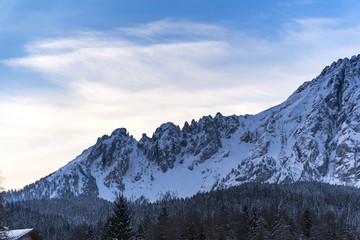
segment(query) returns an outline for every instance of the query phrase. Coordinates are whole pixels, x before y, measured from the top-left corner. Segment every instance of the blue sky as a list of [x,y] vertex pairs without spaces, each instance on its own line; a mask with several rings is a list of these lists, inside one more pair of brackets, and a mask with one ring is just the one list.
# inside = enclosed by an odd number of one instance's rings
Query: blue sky
[[58,169],[94,143],[98,137],[112,132],[115,128],[124,127],[138,139],[144,131],[150,136],[161,123],[171,121],[181,126],[187,121],[218,112],[228,115],[233,114],[254,114],[282,102],[301,84],[317,76],[325,66],[340,58],[360,54],[360,23],[358,15],[360,8],[358,1],[319,1],[315,0],[283,1],[186,1],[92,0],[86,1],[0,0],[0,130],[0,165],[4,188],[20,188]]
[[237,29],[249,31],[266,38],[277,38],[278,33],[276,30],[291,19],[312,17],[323,18],[345,18],[356,20],[359,3],[355,1],[318,1],[314,0],[284,1],[238,1],[234,0],[204,1],[197,0],[187,1],[148,1],[144,0],[126,1],[107,0],[75,1],[66,0],[58,1],[32,0],[27,1],[11,0],[1,0],[0,5],[1,15],[0,19],[1,29],[1,44],[8,46],[0,51],[4,58],[24,55],[23,48],[24,44],[34,40],[49,37],[63,36],[72,31],[111,31],[119,27],[127,27],[168,18],[187,19],[196,22],[202,22],[218,24],[223,23]]

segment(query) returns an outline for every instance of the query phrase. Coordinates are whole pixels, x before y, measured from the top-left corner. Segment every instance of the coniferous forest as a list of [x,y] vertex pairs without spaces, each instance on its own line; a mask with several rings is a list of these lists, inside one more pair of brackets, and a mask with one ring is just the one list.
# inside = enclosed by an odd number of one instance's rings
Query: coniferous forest
[[347,239],[359,239],[360,229],[360,190],[356,188],[318,183],[295,183],[287,185],[248,183],[226,189],[214,191],[207,193],[200,193],[190,198],[182,199],[165,199],[151,204],[144,199],[133,202],[128,202],[121,195],[114,204],[100,199],[83,196],[70,196],[60,199],[26,201],[10,203],[4,203],[4,208],[1,216],[2,224],[8,226],[12,229],[19,228],[35,228],[46,240],[65,239],[83,240],[94,239],[220,239]]

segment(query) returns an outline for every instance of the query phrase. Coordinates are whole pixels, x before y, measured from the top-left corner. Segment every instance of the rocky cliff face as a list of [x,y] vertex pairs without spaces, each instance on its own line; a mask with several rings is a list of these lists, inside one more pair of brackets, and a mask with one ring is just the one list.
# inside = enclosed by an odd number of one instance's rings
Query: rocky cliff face
[[276,183],[302,181],[318,181],[356,186],[360,186],[360,71],[360,55],[347,59],[341,59],[324,69],[318,77],[302,85],[283,103],[256,115],[234,116],[222,116],[219,112],[215,117],[207,116],[190,124],[186,122],[182,128],[171,123],[165,123],[157,129],[151,138],[144,135],[138,142],[124,129],[117,129],[111,135],[99,138],[95,145],[86,150],[74,160],[54,173],[26,187],[22,190],[7,195],[7,199],[15,200],[59,197],[69,194],[80,194],[93,195],[112,200],[117,192],[123,192],[127,197],[135,199],[144,197],[152,201],[168,196],[186,197],[204,191],[226,187],[249,181]]

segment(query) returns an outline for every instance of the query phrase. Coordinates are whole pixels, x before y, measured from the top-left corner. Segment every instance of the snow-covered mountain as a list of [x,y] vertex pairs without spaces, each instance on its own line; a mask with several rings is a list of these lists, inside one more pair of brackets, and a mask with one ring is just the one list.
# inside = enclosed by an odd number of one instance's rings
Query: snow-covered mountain
[[92,195],[109,200],[113,200],[117,192],[121,192],[129,198],[137,199],[143,196],[151,201],[170,196],[184,197],[193,195],[200,191],[209,191],[251,181],[276,183],[302,181],[317,181],[355,186],[360,186],[360,55],[347,59],[341,59],[326,67],[318,77],[300,86],[286,101],[279,105],[255,115],[235,116],[222,116],[219,112],[215,117],[205,116],[198,121],[186,122],[182,128],[171,123],[162,124],[155,132],[151,138],[145,135],[137,142],[124,128],[115,130],[110,136],[106,135],[98,139],[95,145],[85,150],[82,154],[54,173],[26,187],[23,190],[6,195],[8,200],[51,198],[72,194],[77,195],[81,194]]

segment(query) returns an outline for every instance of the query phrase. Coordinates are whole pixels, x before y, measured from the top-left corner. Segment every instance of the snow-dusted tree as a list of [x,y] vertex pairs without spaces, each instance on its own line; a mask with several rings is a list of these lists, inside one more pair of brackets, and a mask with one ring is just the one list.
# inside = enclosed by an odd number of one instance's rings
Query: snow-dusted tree
[[[4,200],[3,198],[4,190],[0,182],[0,226],[4,226],[5,224],[9,224],[9,222],[5,222],[6,220],[6,213],[4,207]],[[6,234],[6,229],[3,227],[1,227],[0,232],[0,238],[1,240],[5,240],[8,239],[7,232]],[[1,178],[0,176],[0,180],[1,182]]]
[[[5,223],[5,217],[6,219],[5,215],[4,204],[3,196],[2,195],[4,194],[0,193],[0,224],[1,224],[0,226],[3,226]],[[1,188],[0,191],[2,191]]]
[[105,234],[105,239],[108,240],[125,240],[132,239],[134,235],[131,225],[131,219],[129,211],[129,209],[127,201],[124,197],[120,195],[114,203],[114,208],[113,213],[109,218],[106,225]]
[[273,240],[280,239],[285,239],[283,240],[290,239],[294,239],[294,237],[291,231],[291,227],[287,224],[286,219],[288,219],[286,212],[276,212],[275,217],[274,215],[273,223],[271,227],[271,239],[275,239]]

